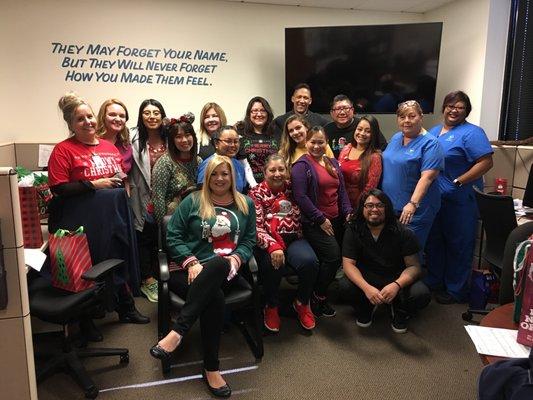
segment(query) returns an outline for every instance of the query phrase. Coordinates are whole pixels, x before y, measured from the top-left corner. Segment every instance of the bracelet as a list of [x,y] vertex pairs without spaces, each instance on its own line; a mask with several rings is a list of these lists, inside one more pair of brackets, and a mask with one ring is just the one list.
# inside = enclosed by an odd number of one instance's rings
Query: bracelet
[[392,282],[394,283],[398,286],[400,290],[402,289],[401,285],[400,285],[396,280]]

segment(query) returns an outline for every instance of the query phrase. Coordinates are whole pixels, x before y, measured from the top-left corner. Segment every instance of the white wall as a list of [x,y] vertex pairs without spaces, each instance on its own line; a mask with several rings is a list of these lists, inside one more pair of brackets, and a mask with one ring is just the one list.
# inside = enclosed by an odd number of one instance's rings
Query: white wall
[[[57,109],[57,99],[68,90],[74,90],[91,102],[96,111],[102,101],[110,97],[122,99],[130,110],[130,125],[135,125],[138,104],[144,99],[151,97],[161,100],[169,115],[176,116],[190,110],[197,115],[205,101],[216,101],[224,107],[230,123],[242,118],[247,101],[254,95],[262,95],[270,101],[276,114],[284,113],[284,27],[304,26],[383,24],[410,22],[445,21],[437,90],[437,103],[450,89],[463,88],[472,97],[474,108],[470,121],[479,123],[484,81],[489,11],[492,0],[459,0],[426,15],[402,13],[368,12],[302,7],[275,6],[213,1],[183,1],[161,0],[149,2],[138,0],[96,0],[89,3],[68,2],[57,0],[21,0],[16,2],[5,2],[0,17],[0,46],[5,56],[0,59],[0,106],[5,116],[0,128],[0,142],[51,142],[60,140],[68,134]],[[60,67],[64,55],[52,54],[52,41],[86,46],[98,43],[111,46],[123,45],[132,47],[165,48],[227,52],[229,61],[218,65],[214,73],[207,77],[212,86],[108,84],[97,82],[83,83],[65,82],[65,69]],[[394,116],[379,116],[384,132],[389,137],[396,129]],[[426,127],[440,119],[440,115],[427,117]],[[98,72],[83,67],[84,72]],[[100,57],[112,61],[117,57]],[[159,57],[157,61],[170,61]]]
[[[461,89],[469,95],[473,108],[468,121],[482,126],[491,140],[497,140],[500,109],[510,4],[510,0],[463,0],[451,3],[431,12],[425,13],[425,20],[430,21],[443,21],[443,34],[437,83],[436,104],[436,112],[439,108],[446,94],[453,90]],[[441,117],[439,113],[426,117],[426,127],[440,121]]]

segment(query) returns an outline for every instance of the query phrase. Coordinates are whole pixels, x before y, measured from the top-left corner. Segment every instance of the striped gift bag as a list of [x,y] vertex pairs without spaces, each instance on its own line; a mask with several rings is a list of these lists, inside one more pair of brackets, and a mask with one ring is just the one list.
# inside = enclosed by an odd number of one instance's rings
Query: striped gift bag
[[93,286],[93,282],[84,280],[81,276],[92,266],[92,262],[90,254],[86,235],[83,231],[83,226],[74,231],[70,232],[59,228],[49,239],[49,245],[51,261],[52,286],[76,293]]

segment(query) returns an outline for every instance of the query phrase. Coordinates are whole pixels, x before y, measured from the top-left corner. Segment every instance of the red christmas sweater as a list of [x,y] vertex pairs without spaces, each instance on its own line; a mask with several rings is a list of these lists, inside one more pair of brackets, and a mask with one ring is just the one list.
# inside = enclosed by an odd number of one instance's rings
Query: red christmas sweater
[[268,251],[270,253],[276,250],[283,250],[287,247],[282,236],[289,235],[294,235],[300,238],[303,236],[301,227],[300,210],[294,201],[290,187],[290,183],[286,182],[283,188],[277,192],[273,192],[265,180],[251,190],[248,194],[255,204],[256,216],[257,246]]
[[49,178],[49,185],[53,186],[64,183],[68,183],[82,181],[90,181],[102,178],[112,177],[117,173],[123,171],[122,164],[122,157],[116,147],[111,143],[103,139],[99,139],[98,145],[88,145],[78,141],[75,137],[71,137],[55,145],[48,162]]

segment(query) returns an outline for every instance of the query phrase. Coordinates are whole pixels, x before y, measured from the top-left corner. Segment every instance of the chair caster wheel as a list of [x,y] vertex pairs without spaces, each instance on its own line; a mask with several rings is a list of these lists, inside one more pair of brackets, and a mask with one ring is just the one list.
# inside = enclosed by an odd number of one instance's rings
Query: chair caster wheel
[[92,387],[85,391],[85,397],[89,399],[94,399],[98,396],[99,392],[99,390],[94,386],[92,386]]
[[462,319],[467,322],[472,321],[473,317],[473,315],[472,313],[467,311],[462,314]]
[[128,364],[129,362],[129,354],[124,354],[126,355],[121,355],[120,358],[120,364]]

